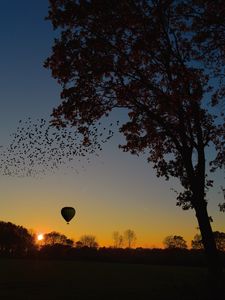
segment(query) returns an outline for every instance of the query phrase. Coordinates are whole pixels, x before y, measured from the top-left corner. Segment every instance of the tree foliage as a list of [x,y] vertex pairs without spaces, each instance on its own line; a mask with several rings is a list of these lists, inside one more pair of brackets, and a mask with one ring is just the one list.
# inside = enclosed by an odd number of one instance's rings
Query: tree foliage
[[134,245],[137,239],[137,237],[134,231],[135,230],[127,229],[124,233],[124,241],[127,245],[128,248],[132,248]]
[[224,77],[225,55],[225,51],[224,47],[225,41],[225,13],[223,0],[209,1],[211,0],[200,0],[194,1],[192,0],[191,3],[187,3],[183,7],[184,14],[188,14],[188,15],[192,22],[192,26],[191,28],[195,33],[193,40],[197,46],[199,51],[198,52],[200,59],[204,60],[209,68],[214,71],[214,75]]
[[113,247],[116,248],[122,248],[124,244],[124,239],[123,235],[118,232],[119,231],[114,231],[112,235],[113,239]]
[[196,234],[191,242],[192,249],[199,250],[200,250],[204,249],[202,241],[202,238],[200,234]]
[[96,238],[95,236],[90,234],[91,235],[82,235],[80,238],[79,243],[80,241],[79,247],[85,247],[94,248],[98,248],[98,241],[97,243]]
[[[214,232],[213,232],[217,248],[220,251],[225,251],[225,233],[223,232],[216,231]],[[202,238],[200,234],[196,234],[191,242],[192,248],[194,249],[201,250],[205,247],[203,247]]]
[[120,130],[126,136],[127,144],[120,147],[125,151],[137,154],[146,150],[149,154],[148,158],[154,165],[158,176],[173,176],[179,178],[184,190],[177,198],[179,205],[186,209],[194,206],[193,192],[199,179],[205,187],[212,185],[212,181],[205,181],[204,154],[204,148],[213,144],[221,150],[224,142],[223,128],[215,123],[214,116],[210,111],[204,108],[206,95],[214,88],[209,83],[209,78],[205,69],[199,68],[196,62],[196,52],[192,45],[192,40],[186,36],[191,27],[186,29],[175,1],[123,1],[119,3],[115,1],[85,1],[81,3],[74,1],[56,1],[52,0],[48,17],[52,22],[55,29],[62,28],[61,36],[54,43],[52,56],[46,60],[45,66],[51,69],[53,77],[62,85],[62,104],[53,111],[54,120],[53,124],[57,126],[64,126],[68,123],[77,127],[84,137],[84,141],[90,143],[91,136],[88,127],[117,107],[127,109],[130,120],[122,126]]
[[6,222],[0,221],[0,254],[3,255],[8,255],[12,256],[19,255],[27,255],[27,254],[32,252],[35,248],[34,236],[28,232],[28,230],[22,226],[19,226],[14,224],[10,222]]
[[170,235],[172,236],[167,236],[164,240],[163,242],[165,246],[165,248],[172,249],[187,249],[187,244],[183,237],[181,236],[173,235],[175,236]]
[[52,245],[58,244],[68,246],[73,246],[74,242],[73,240],[68,238],[63,234],[54,231],[49,233],[48,233],[44,235],[44,244],[47,245],[54,246]]

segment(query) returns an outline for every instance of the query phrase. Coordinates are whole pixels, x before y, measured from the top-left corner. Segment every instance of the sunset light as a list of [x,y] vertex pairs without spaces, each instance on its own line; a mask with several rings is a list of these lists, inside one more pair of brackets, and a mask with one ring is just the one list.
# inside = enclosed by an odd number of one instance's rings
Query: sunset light
[[225,300],[225,0],[66,0],[0,1],[1,44],[0,67],[0,186],[1,190],[0,203],[0,299],[93,299],[120,300],[129,299]]
[[42,233],[41,233],[37,235],[37,239],[38,241],[42,241],[44,237]]

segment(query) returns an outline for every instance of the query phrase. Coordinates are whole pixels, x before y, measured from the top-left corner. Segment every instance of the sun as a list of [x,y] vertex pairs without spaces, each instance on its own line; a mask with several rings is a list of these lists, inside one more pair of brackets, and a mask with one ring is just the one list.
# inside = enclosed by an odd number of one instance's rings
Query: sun
[[37,240],[39,241],[43,240],[44,237],[42,233],[41,233],[37,235]]

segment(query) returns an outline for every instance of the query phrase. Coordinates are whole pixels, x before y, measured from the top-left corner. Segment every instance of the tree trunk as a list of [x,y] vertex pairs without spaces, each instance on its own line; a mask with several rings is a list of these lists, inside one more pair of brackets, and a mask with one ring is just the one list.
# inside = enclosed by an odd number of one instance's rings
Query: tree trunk
[[208,270],[208,281],[209,295],[209,299],[224,299],[224,279],[222,263],[220,259],[219,253],[217,249],[210,221],[207,210],[207,205],[203,200],[201,205],[195,206],[196,215],[202,237],[202,241],[204,246],[205,253],[207,258]]

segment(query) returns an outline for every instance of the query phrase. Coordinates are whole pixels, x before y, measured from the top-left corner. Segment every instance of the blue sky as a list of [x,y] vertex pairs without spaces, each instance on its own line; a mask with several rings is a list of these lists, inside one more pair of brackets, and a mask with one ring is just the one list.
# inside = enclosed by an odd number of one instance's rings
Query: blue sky
[[14,0],[10,1],[1,1],[0,23],[1,33],[1,54],[0,59],[1,71],[0,75],[1,93],[1,127],[9,128],[13,128],[20,118],[27,115],[33,116],[45,114],[49,114],[54,104],[58,103],[59,95],[59,91],[56,83],[51,78],[48,72],[42,67],[44,59],[47,57],[51,49],[51,42],[55,34],[52,29],[50,22],[44,20],[48,10],[48,1],[44,0],[34,1],[21,1]]

